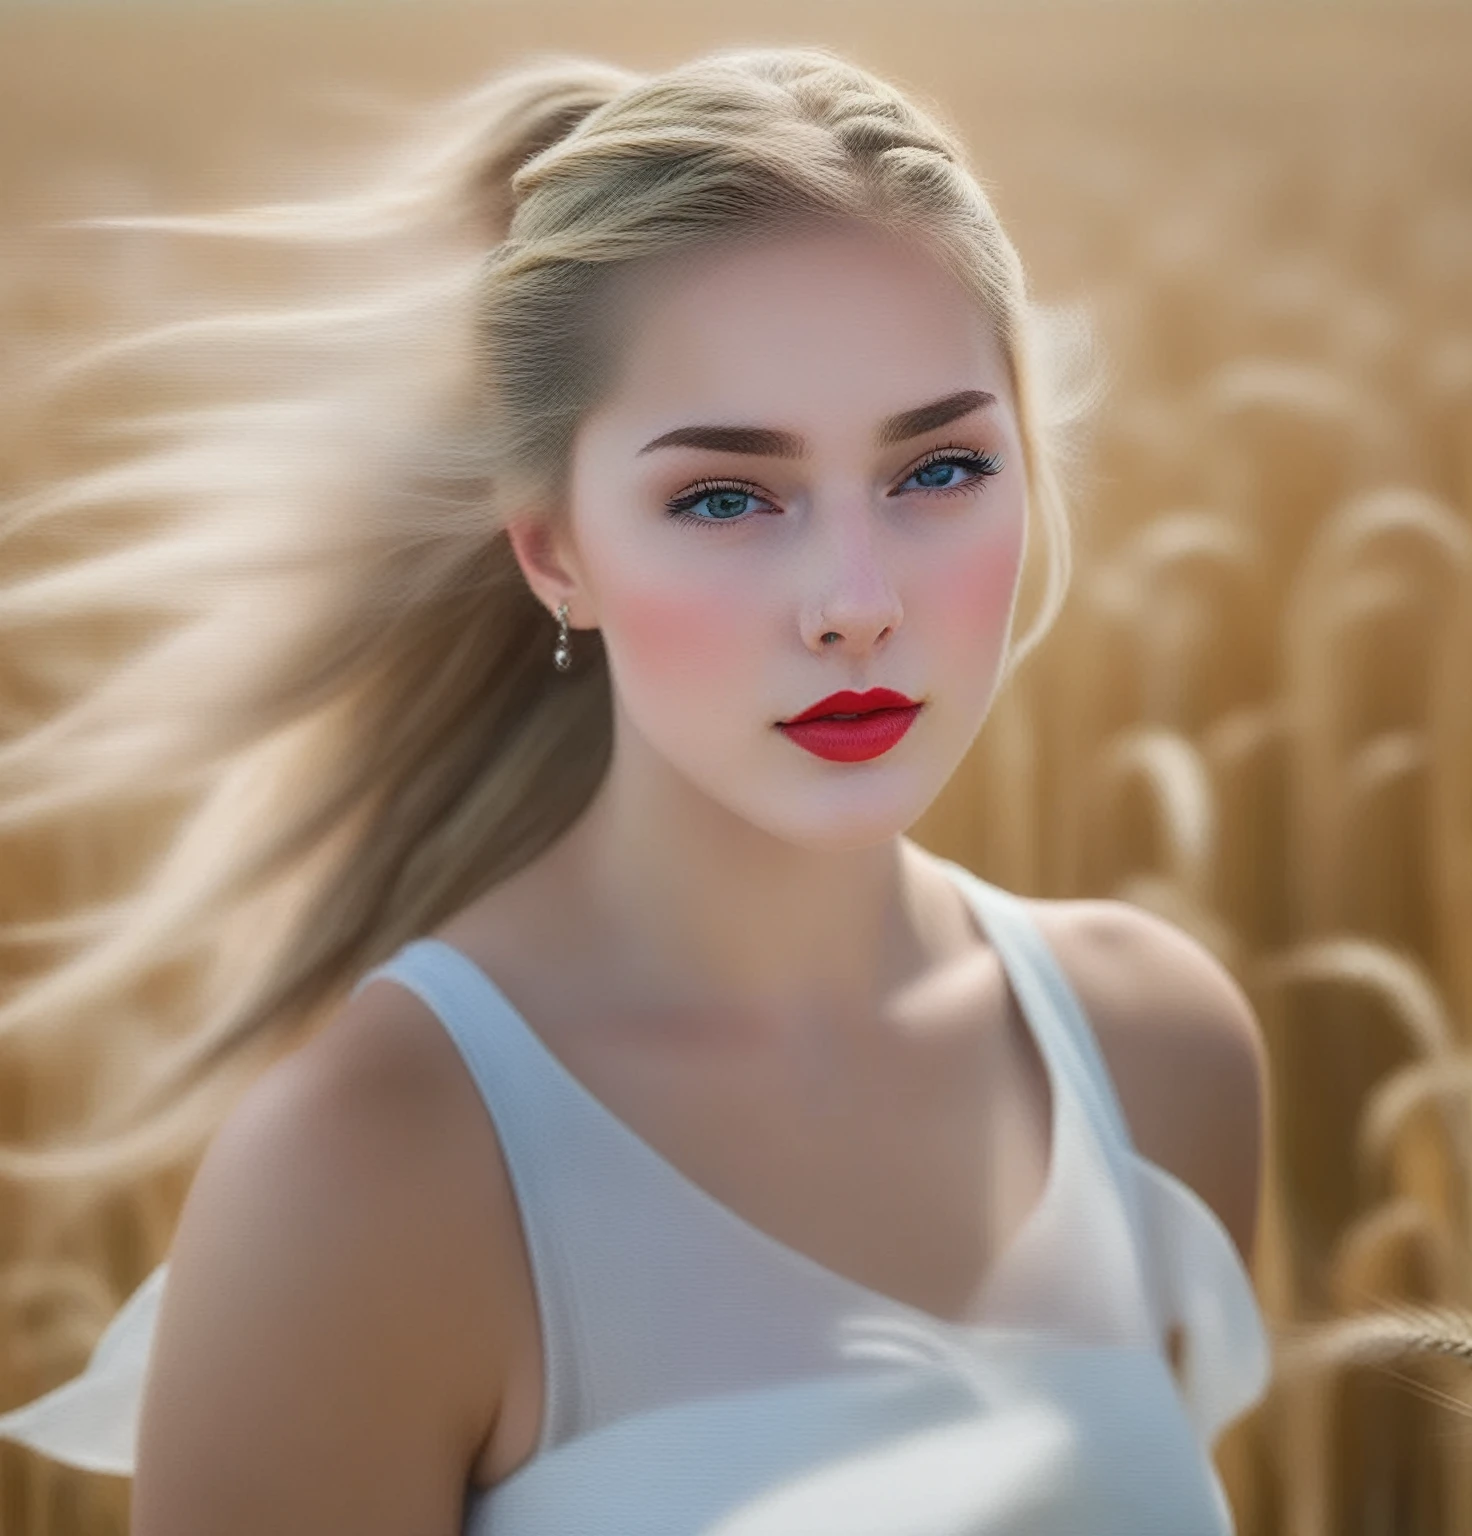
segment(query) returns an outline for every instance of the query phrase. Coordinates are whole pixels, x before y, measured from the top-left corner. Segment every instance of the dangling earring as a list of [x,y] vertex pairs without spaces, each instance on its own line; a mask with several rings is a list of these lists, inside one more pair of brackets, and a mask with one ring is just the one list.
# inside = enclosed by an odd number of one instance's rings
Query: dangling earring
[[559,625],[559,632],[553,655],[554,663],[558,670],[565,672],[570,666],[569,634],[567,621],[568,605],[564,602],[558,606],[556,617]]

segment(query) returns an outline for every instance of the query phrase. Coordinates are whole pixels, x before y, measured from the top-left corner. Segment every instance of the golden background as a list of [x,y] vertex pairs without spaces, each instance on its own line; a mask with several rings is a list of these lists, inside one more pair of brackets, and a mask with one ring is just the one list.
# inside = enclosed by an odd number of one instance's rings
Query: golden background
[[[997,704],[968,763],[914,835],[1013,890],[1050,896],[1117,895],[1159,910],[1212,946],[1251,993],[1272,1060],[1270,1154],[1254,1279],[1273,1327],[1338,1321],[1316,1368],[1281,1378],[1262,1407],[1228,1433],[1218,1457],[1243,1536],[1472,1532],[1472,1366],[1453,1349],[1398,1343],[1353,1320],[1393,1298],[1472,1310],[1472,155],[1472,8],[1460,5],[1097,3],[665,3],[608,1],[138,4],[0,6],[0,495],[75,465],[74,426],[21,405],[19,386],[58,340],[82,342],[145,321],[182,289],[221,279],[233,300],[282,282],[280,267],[199,245],[43,230],[46,221],[91,214],[206,208],[320,187],[336,156],[390,130],[376,113],[459,88],[530,49],[563,48],[649,69],[722,44],[798,42],[830,45],[931,101],[962,131],[1043,300],[1089,307],[1110,385],[1075,473],[1078,573],[1063,619]],[[0,1188],[0,1409],[77,1374],[111,1312],[166,1252],[189,1168],[108,1195]],[[116,888],[159,833],[136,822],[0,844],[0,927]],[[126,1529],[126,1484],[56,1468],[0,1445],[0,1536],[75,1536]],[[0,1138],[24,1141],[76,1124],[118,1065],[29,1041],[0,1049]],[[45,712],[0,643],[0,735]],[[49,671],[74,683],[112,638],[91,635]]]

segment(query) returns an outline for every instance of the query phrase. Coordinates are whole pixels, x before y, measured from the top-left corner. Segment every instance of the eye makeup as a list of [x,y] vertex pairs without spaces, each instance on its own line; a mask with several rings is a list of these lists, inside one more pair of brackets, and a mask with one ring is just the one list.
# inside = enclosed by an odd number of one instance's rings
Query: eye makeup
[[765,500],[762,492],[748,483],[726,480],[701,480],[687,490],[666,502],[666,510],[672,519],[717,526],[723,523],[748,520],[746,513],[739,517],[697,517],[692,510],[702,502],[719,496],[746,497],[752,500]]
[[[907,470],[896,489],[887,493],[890,497],[912,494],[931,496],[954,495],[980,488],[985,479],[1000,473],[1005,463],[997,452],[983,453],[969,447],[956,445],[934,448]],[[696,515],[694,508],[717,497],[746,498],[772,507],[772,502],[761,489],[750,482],[728,479],[703,479],[668,500],[664,508],[672,520],[711,526],[747,523],[753,514],[748,511],[734,515],[709,517]],[[958,466],[970,472],[968,478],[951,485],[918,487],[912,491],[904,490],[908,481],[934,467],[947,464]]]
[[[929,494],[951,494],[974,487],[980,481],[999,473],[1005,465],[1001,455],[995,452],[981,453],[968,447],[955,446],[938,448],[927,453],[917,464],[912,467],[901,482],[901,486],[926,470],[942,464],[958,464],[970,470],[974,478],[946,486],[930,486],[922,488]],[[902,493],[897,490],[888,494],[895,495]]]

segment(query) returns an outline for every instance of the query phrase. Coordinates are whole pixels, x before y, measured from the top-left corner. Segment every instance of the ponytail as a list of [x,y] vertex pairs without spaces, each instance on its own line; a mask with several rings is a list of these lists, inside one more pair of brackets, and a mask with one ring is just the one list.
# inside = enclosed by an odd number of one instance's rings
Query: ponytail
[[0,1178],[125,1180],[194,1152],[262,1064],[325,1020],[357,975],[535,856],[578,815],[603,775],[612,738],[606,674],[597,632],[577,635],[569,674],[551,665],[553,623],[523,582],[501,528],[484,445],[474,442],[474,304],[488,247],[510,224],[512,174],[638,77],[593,62],[550,60],[507,73],[428,117],[386,168],[343,196],[194,217],[115,220],[167,234],[351,249],[377,282],[387,252],[412,250],[413,271],[346,302],[339,260],[331,303],[177,322],[99,348],[68,366],[67,375],[130,363],[160,376],[250,373],[260,398],[137,422],[157,443],[116,469],[75,476],[4,507],[0,526],[49,538],[125,501],[158,510],[160,527],[120,555],[85,557],[0,585],[0,646],[17,654],[60,654],[119,611],[160,610],[174,618],[112,674],[47,722],[0,744],[0,838],[65,820],[136,819],[138,801],[165,796],[186,807],[159,859],[121,900],[0,931],[0,943],[59,945],[69,956],[14,986],[0,1008],[0,1038],[67,1029],[99,1042],[115,1075],[87,1143],[0,1149]]

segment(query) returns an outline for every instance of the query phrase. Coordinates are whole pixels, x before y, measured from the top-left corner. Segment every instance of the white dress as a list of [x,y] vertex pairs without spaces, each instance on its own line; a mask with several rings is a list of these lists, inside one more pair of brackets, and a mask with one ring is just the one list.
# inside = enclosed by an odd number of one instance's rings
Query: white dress
[[[972,1320],[947,1322],[842,1276],[757,1228],[686,1177],[581,1085],[469,957],[441,940],[416,939],[357,983],[388,975],[421,996],[455,1041],[491,1115],[521,1211],[542,1320],[546,1397],[539,1441],[531,1460],[491,1490],[472,1490],[465,1506],[464,1536],[1074,1536],[1230,1536],[1235,1527],[1210,1455],[1219,1432],[1261,1399],[1271,1374],[1268,1339],[1248,1275],[1220,1219],[1190,1188],[1134,1149],[1109,1074],[1076,996],[1022,901],[945,860],[999,957],[1049,1073],[1054,1131],[1045,1193],[991,1273]],[[167,1264],[160,1264],[119,1311],[80,1377],[0,1418],[0,1434],[80,1467],[131,1475],[139,1400]],[[1184,1345],[1178,1375],[1167,1361],[1164,1339],[1173,1328]]]

